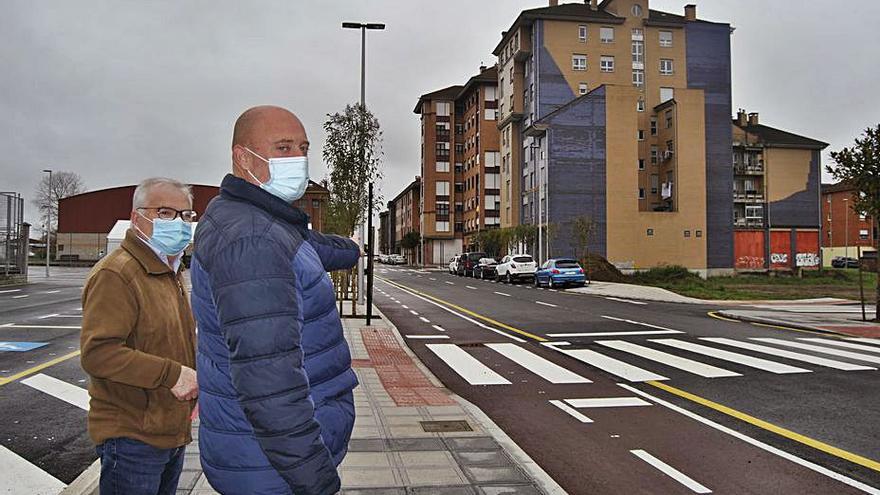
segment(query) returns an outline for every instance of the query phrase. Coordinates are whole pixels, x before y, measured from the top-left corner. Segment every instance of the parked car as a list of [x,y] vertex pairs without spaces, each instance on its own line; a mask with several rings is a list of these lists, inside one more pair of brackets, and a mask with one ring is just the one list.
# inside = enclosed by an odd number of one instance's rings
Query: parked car
[[505,256],[496,267],[496,280],[502,280],[508,283],[512,283],[517,280],[526,279],[533,279],[537,266],[532,256],[527,254],[514,254]]
[[385,254],[380,254],[378,260],[378,262],[383,264],[387,264],[389,260],[389,255]]
[[391,254],[390,257],[389,263],[395,265],[403,265],[407,264],[407,260],[406,259],[403,255],[399,254]]
[[448,266],[448,272],[451,274],[456,274],[457,270],[458,261],[461,255],[457,254],[451,258],[449,263]]
[[456,274],[460,276],[474,276],[474,269],[481,258],[485,258],[487,255],[482,252],[470,252],[464,253],[460,256],[456,269]]
[[835,268],[859,268],[859,260],[855,258],[849,257],[841,257],[839,256],[832,259],[831,265]]
[[474,269],[474,277],[479,278],[484,280],[489,279],[494,279],[496,274],[496,267],[498,263],[494,258],[490,258],[481,258],[478,262]]
[[584,286],[586,283],[586,276],[584,270],[576,260],[569,258],[554,258],[546,261],[535,273],[534,283],[537,288],[546,283],[550,288],[554,288],[567,285]]

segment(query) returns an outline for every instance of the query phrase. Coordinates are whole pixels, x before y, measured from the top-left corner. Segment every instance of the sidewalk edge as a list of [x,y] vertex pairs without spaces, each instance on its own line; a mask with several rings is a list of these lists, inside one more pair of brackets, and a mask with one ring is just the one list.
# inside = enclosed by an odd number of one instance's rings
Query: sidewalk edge
[[815,326],[783,320],[746,315],[742,315],[729,311],[721,310],[716,313],[724,317],[748,323],[759,323],[767,325],[772,325],[786,327],[799,330],[804,330],[836,336],[851,337],[851,335]]
[[98,493],[101,469],[100,459],[97,459],[69,485],[58,495],[92,495]]

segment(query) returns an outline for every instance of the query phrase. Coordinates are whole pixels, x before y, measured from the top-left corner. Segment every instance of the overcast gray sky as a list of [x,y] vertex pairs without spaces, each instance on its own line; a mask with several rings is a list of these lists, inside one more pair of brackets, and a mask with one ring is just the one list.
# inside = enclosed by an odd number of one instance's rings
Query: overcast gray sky
[[[392,197],[419,172],[419,122],[412,110],[420,94],[465,81],[478,70],[479,63],[493,64],[492,48],[522,9],[548,5],[541,0],[268,0],[130,1],[6,0],[0,18],[0,110],[0,190],[21,191],[29,201],[44,167],[80,173],[89,190],[132,184],[147,176],[167,175],[192,183],[217,184],[230,167],[229,150],[232,124],[241,111],[256,104],[278,104],[294,110],[304,121],[314,148],[310,154],[312,178],[321,180],[326,170],[321,161],[322,124],[327,114],[359,100],[359,32],[339,28],[343,20],[387,23],[387,30],[368,33],[367,104],[377,115],[384,129],[385,177],[381,188],[386,198]],[[733,106],[761,113],[761,122],[832,143],[827,151],[849,145],[863,129],[880,121],[880,105],[877,98],[880,1],[856,0],[836,9],[836,2],[805,0],[697,0],[699,18],[730,22],[736,29],[733,38]],[[686,0],[650,0],[651,8],[681,14]],[[28,220],[40,224],[29,203]]]

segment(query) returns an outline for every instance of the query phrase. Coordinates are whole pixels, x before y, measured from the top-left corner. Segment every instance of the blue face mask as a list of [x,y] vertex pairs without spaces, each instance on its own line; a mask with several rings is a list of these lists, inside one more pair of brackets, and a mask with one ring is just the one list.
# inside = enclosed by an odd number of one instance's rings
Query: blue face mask
[[[298,200],[304,195],[309,181],[308,168],[308,160],[307,156],[274,158],[266,159],[246,147],[245,150],[269,164],[270,177],[268,182],[261,184],[261,188],[288,203]],[[260,182],[251,171],[247,170],[250,175],[258,182]]]
[[166,220],[158,218],[152,220],[141,214],[145,218],[153,223],[153,231],[152,236],[148,239],[148,243],[156,249],[168,256],[176,256],[183,252],[190,243],[192,238],[192,224],[185,222],[180,218],[176,218],[172,220]]

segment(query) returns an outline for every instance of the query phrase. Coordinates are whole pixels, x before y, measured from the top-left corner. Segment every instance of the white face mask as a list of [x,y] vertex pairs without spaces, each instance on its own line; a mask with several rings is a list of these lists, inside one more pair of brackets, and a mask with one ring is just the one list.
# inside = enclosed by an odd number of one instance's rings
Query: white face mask
[[256,178],[251,171],[246,169],[253,179],[261,183],[261,188],[281,199],[288,203],[298,200],[304,195],[309,181],[307,156],[274,158],[266,159],[245,147],[248,152],[268,163],[269,167],[270,177],[268,182],[263,183]]

